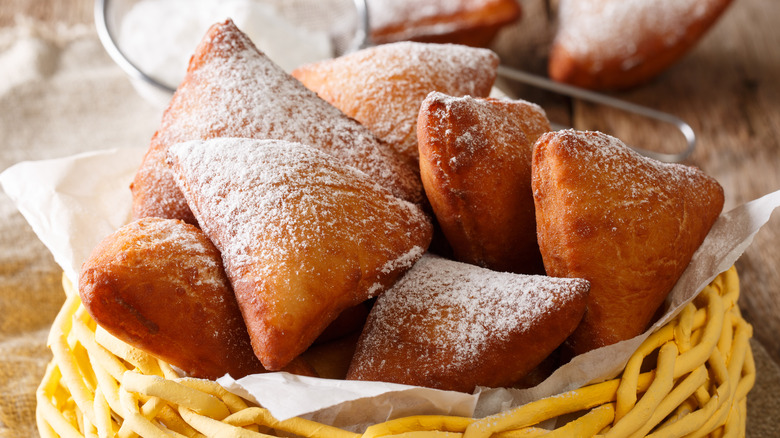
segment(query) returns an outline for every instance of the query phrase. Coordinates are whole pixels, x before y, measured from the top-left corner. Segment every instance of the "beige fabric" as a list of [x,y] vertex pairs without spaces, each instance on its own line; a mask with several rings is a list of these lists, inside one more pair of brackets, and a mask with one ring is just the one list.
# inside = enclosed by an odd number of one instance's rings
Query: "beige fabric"
[[[96,149],[145,145],[159,122],[160,111],[139,97],[124,76],[103,51],[92,27],[48,28],[36,23],[26,22],[0,32],[0,171],[17,162],[65,156]],[[0,192],[0,438],[37,436],[34,416],[36,387],[51,356],[45,344],[49,326],[64,298],[60,285],[61,271],[6,195]],[[748,436],[773,436],[780,428],[780,418],[776,414],[780,406],[780,372],[760,345],[753,342],[758,368],[758,380],[748,399]]]
[[[0,29],[0,171],[19,161],[59,157],[96,149],[146,145],[159,121],[160,111],[139,98],[126,78],[105,53],[92,27],[48,28],[35,23],[23,22],[12,28]],[[0,437],[26,437],[38,435],[34,420],[35,390],[51,357],[45,343],[49,326],[64,299],[61,283],[61,270],[6,194],[0,191]]]
[[780,367],[772,361],[766,350],[755,341],[751,343],[756,363],[756,382],[754,388],[749,394],[747,400],[747,437],[765,437],[778,436],[780,429],[780,389]]

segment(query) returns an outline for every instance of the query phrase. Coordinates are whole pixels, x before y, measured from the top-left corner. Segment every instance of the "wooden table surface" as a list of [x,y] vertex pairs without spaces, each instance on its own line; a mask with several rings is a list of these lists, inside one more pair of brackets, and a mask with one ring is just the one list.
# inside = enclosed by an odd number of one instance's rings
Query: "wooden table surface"
[[[773,0],[736,0],[721,21],[679,62],[649,84],[614,96],[676,115],[691,125],[698,136],[698,147],[686,162],[700,167],[719,181],[726,192],[726,210],[780,188],[780,24],[780,2]],[[780,260],[780,214],[775,214],[737,263],[742,283],[741,306],[746,317],[753,325],[755,338],[764,346],[774,361],[780,365]],[[617,111],[550,94],[522,86],[510,85],[509,89],[519,97],[540,103],[553,121],[580,129],[597,129],[614,135],[629,143],[651,148],[679,147],[682,137],[671,128],[657,125]],[[502,34],[495,47],[505,63],[538,73],[544,73],[545,49],[551,34],[549,15],[545,2],[540,0],[523,0],[525,18],[520,25]],[[0,10],[0,26],[12,25],[16,14],[27,15],[44,21],[92,24],[93,0],[3,0]]]

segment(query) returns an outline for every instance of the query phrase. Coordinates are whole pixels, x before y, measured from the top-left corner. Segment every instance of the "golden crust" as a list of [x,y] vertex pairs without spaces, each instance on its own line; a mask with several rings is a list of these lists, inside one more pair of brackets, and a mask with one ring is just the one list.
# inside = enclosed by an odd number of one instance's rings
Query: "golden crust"
[[346,378],[356,380],[377,380],[457,391],[470,392],[477,386],[503,387],[511,385],[529,373],[562,343],[577,325],[584,312],[588,290],[588,281],[497,272],[433,256],[426,255],[391,289],[377,299],[359,341]]
[[337,58],[306,65],[296,69],[291,73],[308,88],[316,92],[319,96],[362,124],[402,155],[411,166],[418,168],[417,118],[421,102],[433,90],[456,96],[488,97],[496,77],[499,58],[493,51],[448,44],[428,44],[408,42],[401,42],[369,48]]
[[618,140],[599,132],[577,132],[572,130],[545,134],[538,141],[534,149],[532,182],[538,227],[538,240],[547,273],[552,276],[583,278],[591,282],[588,309],[581,324],[566,344],[576,354],[636,336],[644,331],[720,214],[724,200],[722,187],[713,179],[695,168],[678,164],[665,164],[636,154]]
[[98,324],[117,337],[178,367],[193,376],[214,379],[228,373],[235,377],[265,371],[255,357],[236,301],[223,270],[219,253],[202,232],[193,226],[177,220],[146,218],[124,226],[102,241],[93,251],[81,270],[79,292],[85,307]]
[[[227,372],[236,377],[268,369],[313,375],[309,360],[327,377],[387,381],[469,392],[477,386],[528,385],[547,375],[559,358],[550,354],[568,337],[565,348],[577,354],[642,333],[703,240],[723,205],[723,191],[714,180],[686,166],[661,164],[632,153],[617,140],[601,133],[552,132],[543,110],[527,102],[484,98],[495,80],[498,56],[486,49],[406,42],[385,45],[297,69],[292,77],[279,70],[229,20],[212,27],[192,57],[187,76],[175,94],[131,187],[135,217],[173,217],[201,226],[203,231],[174,219],[142,219],[118,231],[96,248],[81,275],[82,298],[97,321],[117,336],[195,375],[213,379]],[[579,85],[619,87],[644,79],[688,47],[680,45],[625,73],[625,59],[586,61],[589,70],[597,63],[602,71]],[[423,255],[432,241],[432,225],[420,206],[428,200],[459,262]],[[557,43],[551,61],[552,76],[577,69],[572,51]],[[460,25],[488,10],[421,22],[406,21],[412,27],[440,26],[451,18]],[[496,31],[496,23],[471,26],[470,37]],[[460,38],[462,29],[423,38]],[[653,52],[653,42],[636,47]],[[380,297],[366,320],[372,298]],[[544,272],[551,277],[515,274]],[[366,324],[358,341],[354,331]]]
[[267,369],[278,370],[307,349],[332,321],[344,311],[382,292],[419,258],[430,243],[432,231],[431,222],[418,206],[395,197],[363,173],[311,147],[282,141],[222,138],[203,142],[181,143],[168,150],[176,178],[203,230],[219,249],[249,331],[255,353]]
[[544,111],[538,106],[525,101],[487,98],[479,99],[469,97],[457,98],[434,92],[423,101],[419,114],[418,127],[421,176],[426,193],[438,221],[458,260],[495,270],[519,273],[543,273],[542,261],[537,242],[534,204],[531,188],[531,158],[534,143],[539,136],[551,129]]

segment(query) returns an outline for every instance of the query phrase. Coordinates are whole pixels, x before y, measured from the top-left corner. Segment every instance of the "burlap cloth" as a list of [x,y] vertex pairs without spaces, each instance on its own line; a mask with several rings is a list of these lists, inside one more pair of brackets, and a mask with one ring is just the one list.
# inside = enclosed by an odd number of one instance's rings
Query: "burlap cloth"
[[[90,150],[146,144],[160,119],[160,111],[139,98],[123,74],[104,52],[92,27],[66,28],[49,28],[34,23],[27,22],[0,30],[0,160],[0,171],[19,161],[60,157]],[[60,285],[62,272],[7,196],[0,191],[0,437],[26,437],[38,435],[34,420],[35,390],[51,357],[45,343],[49,326],[65,297]]]
[[[14,27],[0,30],[0,171],[17,162],[66,156],[88,150],[145,145],[159,122],[161,111],[138,96],[122,72],[106,55],[92,27],[59,28],[22,21]],[[49,253],[4,193],[0,193],[0,437],[25,437],[38,435],[34,418],[36,388],[51,357],[46,345],[46,336],[50,325],[65,296],[60,286],[61,271]],[[748,437],[779,436],[780,370],[758,343],[752,342],[758,366],[758,380],[749,397]]]

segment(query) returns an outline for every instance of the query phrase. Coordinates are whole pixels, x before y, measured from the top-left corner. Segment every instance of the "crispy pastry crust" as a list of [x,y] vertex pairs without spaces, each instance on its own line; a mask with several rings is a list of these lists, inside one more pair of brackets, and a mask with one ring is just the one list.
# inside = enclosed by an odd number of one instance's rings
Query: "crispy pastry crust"
[[724,199],[722,187],[712,178],[690,166],[663,163],[638,155],[618,140],[603,133],[568,131],[544,134],[537,142],[533,157],[533,189],[538,227],[538,240],[547,273],[552,276],[583,278],[591,282],[588,309],[579,327],[567,342],[567,346],[577,354],[633,337],[643,332],[688,264],[722,210]]
[[577,325],[584,312],[589,284],[584,280],[502,273],[433,256],[426,255],[397,284],[378,299],[371,312],[347,374],[349,380],[376,380],[467,392],[472,392],[476,386],[502,387],[511,385],[529,373],[562,343]]
[[402,155],[411,166],[418,170],[417,119],[421,103],[433,89],[454,96],[466,96],[487,97],[497,76],[498,56],[490,50],[447,44],[428,44],[409,42],[401,42],[369,48],[337,58],[299,67],[291,73],[308,88],[316,92],[319,96],[362,124]]
[[363,173],[320,151],[300,144],[274,140],[230,139],[223,138],[201,142],[197,141],[178,144],[169,150],[170,160],[177,180],[204,231],[219,249],[249,331],[255,353],[267,369],[278,370],[306,350],[343,311],[379,294],[388,287],[424,253],[431,240],[432,225],[419,206],[397,198]]
[[451,43],[477,47],[487,47],[502,27],[518,20],[521,16],[521,7],[516,0],[458,0],[446,2],[425,0],[369,0],[368,8],[371,19],[371,38],[374,43],[381,44],[407,40],[434,43]]
[[365,172],[397,196],[412,202],[422,202],[422,188],[416,169],[406,164],[401,157],[364,127],[318,97],[266,57],[231,21],[227,20],[210,28],[191,58],[186,77],[174,95],[131,186],[133,197],[133,216],[139,218],[148,216],[180,219],[192,224],[196,221],[165,163],[167,149],[178,142],[223,137],[269,138],[300,142],[322,150]]
[[[147,218],[126,225],[102,241],[93,251],[81,270],[79,292],[86,309],[100,325],[115,336],[164,360],[196,377],[215,379],[227,373],[236,378],[265,371],[253,353],[248,335],[237,304],[224,272],[218,251],[202,232],[193,226],[177,220]],[[313,371],[301,362],[290,367],[291,372],[312,375]]]
[[419,113],[418,130],[421,176],[426,193],[438,221],[458,260],[495,270],[519,273],[543,273],[542,261],[537,242],[534,204],[531,188],[531,158],[534,143],[539,136],[551,129],[544,111],[537,105],[518,100],[467,97],[457,98],[433,91],[423,102]]

